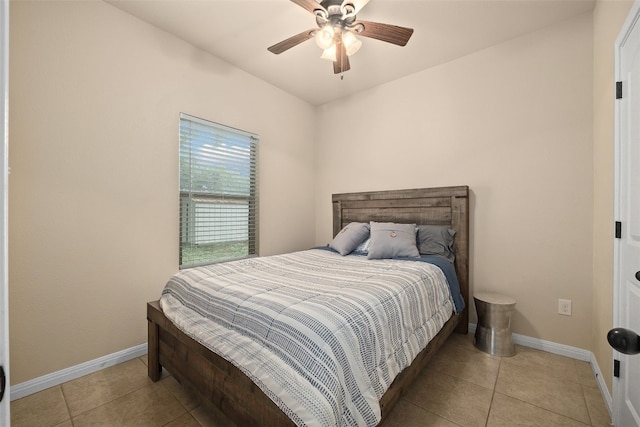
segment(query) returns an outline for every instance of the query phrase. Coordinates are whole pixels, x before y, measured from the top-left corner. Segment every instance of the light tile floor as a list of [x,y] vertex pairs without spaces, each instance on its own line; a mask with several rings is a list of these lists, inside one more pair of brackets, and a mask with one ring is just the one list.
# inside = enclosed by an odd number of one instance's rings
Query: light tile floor
[[[463,336],[454,334],[418,378],[384,423],[383,427],[452,426],[610,426],[610,419],[589,363],[516,345],[517,355],[507,358],[494,357],[477,350],[472,344],[472,335]],[[13,427],[80,426],[165,426],[170,427],[233,426],[228,420],[215,409],[202,405],[167,372],[157,384],[147,378],[146,357],[141,357],[97,372],[15,401],[11,402],[11,419]]]

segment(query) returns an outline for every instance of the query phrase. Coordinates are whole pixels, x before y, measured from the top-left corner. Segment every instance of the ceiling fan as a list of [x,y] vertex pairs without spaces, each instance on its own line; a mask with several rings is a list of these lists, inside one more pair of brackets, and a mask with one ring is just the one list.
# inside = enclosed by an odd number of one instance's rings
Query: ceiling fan
[[315,38],[317,45],[324,50],[321,58],[333,61],[335,75],[350,70],[349,57],[358,51],[362,44],[356,35],[372,38],[404,47],[413,33],[413,29],[387,24],[357,20],[356,15],[370,0],[323,0],[319,2],[315,0],[290,0],[315,15],[318,28],[307,30],[284,40],[268,48],[269,51],[275,54],[279,54],[311,38]]

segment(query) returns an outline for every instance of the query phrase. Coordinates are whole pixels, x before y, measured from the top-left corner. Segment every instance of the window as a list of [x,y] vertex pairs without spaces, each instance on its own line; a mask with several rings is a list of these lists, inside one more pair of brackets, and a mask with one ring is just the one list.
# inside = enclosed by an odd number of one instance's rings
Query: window
[[180,232],[179,264],[181,268],[252,256],[257,254],[257,135],[231,128],[181,113],[180,118]]

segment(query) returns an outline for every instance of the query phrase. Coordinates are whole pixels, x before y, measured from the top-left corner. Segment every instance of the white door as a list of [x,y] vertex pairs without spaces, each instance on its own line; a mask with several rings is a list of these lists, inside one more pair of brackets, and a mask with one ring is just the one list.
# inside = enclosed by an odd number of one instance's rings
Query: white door
[[9,364],[8,290],[7,217],[8,211],[7,207],[8,177],[8,77],[9,45],[8,41],[9,35],[9,0],[0,0],[0,100],[1,104],[0,109],[0,186],[2,193],[0,200],[0,369],[0,383],[0,387],[6,384],[6,388],[0,392],[4,392],[0,404],[0,425],[5,426],[10,425],[9,396],[9,380],[8,376]]
[[[627,342],[627,346],[639,346],[635,333],[640,332],[640,25],[637,21],[640,17],[640,1],[636,0],[616,42],[616,66],[617,80],[622,83],[621,98],[616,101],[616,153],[615,218],[620,222],[619,235],[614,244],[614,326],[628,329],[635,332]],[[614,425],[622,427],[640,426],[640,355],[632,355],[614,351],[614,359],[619,360],[619,376],[614,377],[613,392],[613,411]]]

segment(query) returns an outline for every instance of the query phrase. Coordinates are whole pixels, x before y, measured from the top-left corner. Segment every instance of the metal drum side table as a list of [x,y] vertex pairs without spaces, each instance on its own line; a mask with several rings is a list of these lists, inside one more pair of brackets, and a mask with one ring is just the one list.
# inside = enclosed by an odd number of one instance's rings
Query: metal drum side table
[[479,349],[492,355],[501,356],[511,356],[515,355],[515,348],[512,340],[511,327],[511,316],[516,303],[515,299],[511,297],[499,294],[486,292],[474,293],[474,299],[478,320],[474,338],[474,345]]

